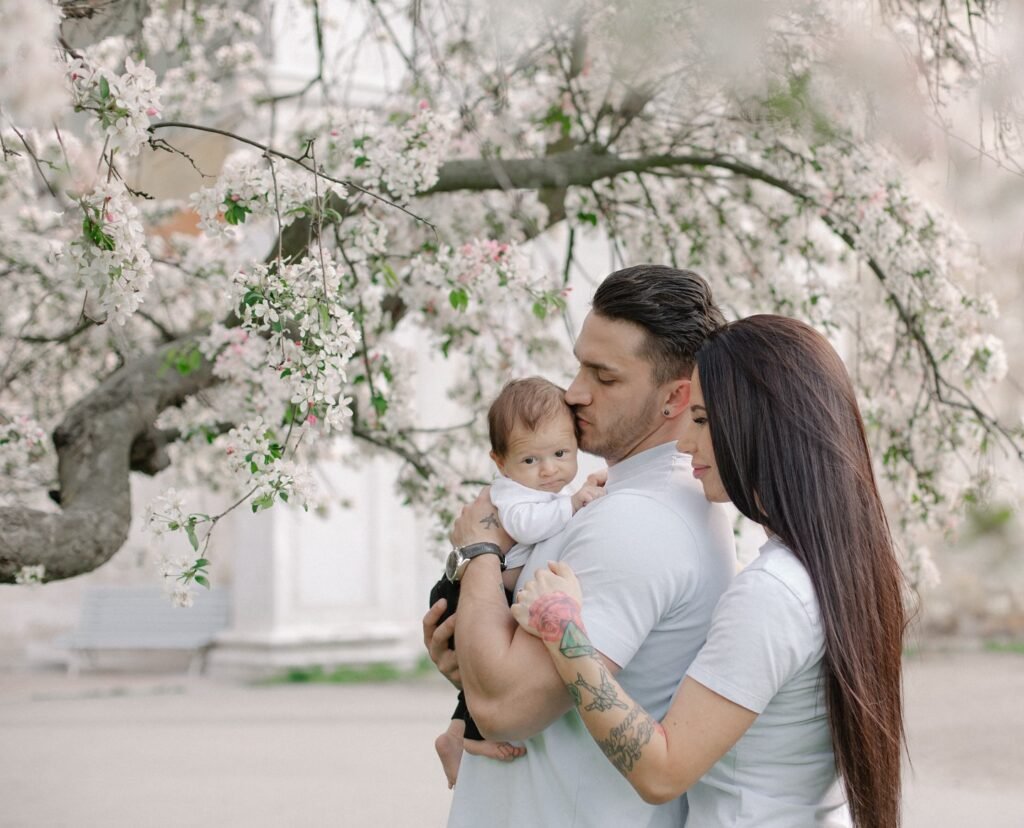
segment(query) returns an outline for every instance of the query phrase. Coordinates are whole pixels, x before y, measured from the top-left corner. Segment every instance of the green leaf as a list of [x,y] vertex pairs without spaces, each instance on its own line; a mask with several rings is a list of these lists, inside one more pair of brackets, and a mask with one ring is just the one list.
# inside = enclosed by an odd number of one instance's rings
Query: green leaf
[[270,509],[273,505],[274,497],[273,493],[267,493],[253,500],[252,505],[253,514],[263,509]]
[[393,268],[385,262],[382,266],[382,272],[387,286],[393,289],[397,289],[399,286],[399,280],[397,275]]
[[115,249],[116,245],[114,239],[103,231],[102,225],[91,218],[87,216],[83,221],[83,233],[93,244],[103,250],[111,251]]
[[248,214],[251,212],[249,208],[238,202],[227,200],[229,203],[224,215],[227,222],[232,225],[236,225],[244,223]]
[[536,301],[532,307],[532,312],[538,319],[543,320],[546,318],[548,311],[545,303],[541,301]]
[[598,216],[594,213],[581,211],[577,213],[576,219],[582,223],[588,223],[596,227],[598,223]]
[[371,402],[378,416],[383,416],[386,412],[388,408],[388,401],[378,392],[373,395]]
[[366,165],[369,161],[368,157],[360,155],[361,156],[357,156],[354,162],[354,168],[360,168]]
[[210,565],[210,561],[204,558],[200,558],[194,562],[193,566],[196,570],[207,567]]
[[101,76],[99,84],[99,91],[101,99],[105,101],[110,98],[110,90],[109,83],[105,76]]
[[207,578],[203,575],[197,574],[194,578],[195,582],[203,586],[208,589],[210,589],[210,584]]
[[449,301],[453,309],[458,310],[464,310],[468,308],[469,300],[469,296],[467,292],[464,288],[455,288],[449,294]]
[[190,519],[184,526],[187,537],[194,551],[198,551],[199,543],[195,528],[195,521]]

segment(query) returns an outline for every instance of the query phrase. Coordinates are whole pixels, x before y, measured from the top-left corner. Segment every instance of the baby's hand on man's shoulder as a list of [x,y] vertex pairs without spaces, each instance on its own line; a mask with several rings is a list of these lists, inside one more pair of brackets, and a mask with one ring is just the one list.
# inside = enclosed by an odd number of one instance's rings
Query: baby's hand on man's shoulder
[[605,489],[603,485],[598,485],[590,482],[590,478],[588,478],[588,482],[578,491],[572,497],[573,515],[587,505],[597,499],[605,495]]

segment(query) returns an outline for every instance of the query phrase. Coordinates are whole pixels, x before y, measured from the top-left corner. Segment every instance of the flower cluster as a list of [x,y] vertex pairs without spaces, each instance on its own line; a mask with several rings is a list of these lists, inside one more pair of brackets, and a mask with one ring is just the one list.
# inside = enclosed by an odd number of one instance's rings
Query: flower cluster
[[143,301],[144,292],[153,278],[152,259],[146,245],[145,233],[138,210],[121,181],[112,181],[101,185],[80,200],[83,215],[82,234],[69,245],[70,263],[77,278],[96,291],[102,309],[108,318],[123,326]]
[[298,422],[315,415],[325,431],[345,427],[348,415],[343,389],[347,380],[346,367],[360,341],[360,334],[354,318],[341,299],[339,270],[325,252],[324,258],[309,256],[293,264],[260,265],[236,275],[237,294],[240,301],[243,330],[267,338],[269,367],[288,387],[292,417]]
[[148,131],[152,118],[160,114],[160,92],[157,87],[155,73],[141,61],[135,61],[129,55],[125,59],[124,72],[119,74],[100,67],[86,58],[75,58],[69,61],[67,72],[73,103],[76,109],[92,113],[102,136],[109,141],[111,147],[118,149],[133,157],[149,139]]
[[246,111],[254,94],[262,88],[261,77],[266,63],[261,43],[264,28],[258,19],[237,8],[205,3],[200,14],[171,0],[159,0],[150,4],[149,13],[143,22],[142,42],[151,60],[160,60],[169,66],[162,76],[164,106],[169,116],[176,119],[197,119],[206,116],[222,117],[226,107],[238,107]]
[[47,2],[23,2],[19,0],[0,0],[0,20],[3,20],[4,36],[0,38],[0,108],[15,121],[25,126],[44,126],[50,124],[67,102],[61,83],[62,74],[55,49],[61,16],[58,6]]
[[416,194],[427,190],[437,181],[438,171],[451,142],[452,120],[422,102],[412,116],[403,120],[383,122],[371,113],[328,114],[324,128],[308,131],[312,137],[326,132],[327,144],[326,165],[340,175],[353,177],[363,186],[375,188],[400,202],[406,202]]
[[15,577],[15,583],[21,585],[37,585],[43,583],[45,576],[45,565],[25,565],[20,568]]
[[7,481],[3,498],[19,490],[40,485],[41,461],[50,457],[50,446],[46,433],[39,423],[31,417],[20,415],[0,425],[0,472]]
[[[200,225],[205,232],[213,236],[230,234],[233,228],[243,224],[250,218],[277,218],[285,225],[290,223],[299,215],[310,211],[317,192],[326,195],[328,188],[325,183],[317,184],[312,173],[291,164],[286,164],[246,152],[233,154],[225,163],[224,168],[215,185],[202,188],[192,196],[192,205],[200,217]],[[330,184],[331,190],[343,197],[345,193],[340,185]]]

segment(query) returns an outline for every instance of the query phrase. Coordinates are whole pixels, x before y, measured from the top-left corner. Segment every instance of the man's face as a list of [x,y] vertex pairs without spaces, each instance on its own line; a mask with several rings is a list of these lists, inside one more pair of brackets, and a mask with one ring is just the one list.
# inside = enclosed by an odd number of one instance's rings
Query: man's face
[[654,383],[650,361],[640,355],[646,333],[641,327],[630,322],[606,318],[592,312],[586,318],[576,343],[575,354],[580,364],[578,373],[566,393],[566,402],[573,407],[580,436],[580,448],[605,459],[610,465],[665,441],[656,433],[665,421],[660,411],[665,391]]
[[508,441],[508,449],[504,457],[500,457],[492,452],[492,457],[502,474],[520,484],[532,489],[557,493],[572,482],[577,472],[577,440],[572,416],[567,412],[537,423],[536,429],[532,431],[517,422],[513,428]]

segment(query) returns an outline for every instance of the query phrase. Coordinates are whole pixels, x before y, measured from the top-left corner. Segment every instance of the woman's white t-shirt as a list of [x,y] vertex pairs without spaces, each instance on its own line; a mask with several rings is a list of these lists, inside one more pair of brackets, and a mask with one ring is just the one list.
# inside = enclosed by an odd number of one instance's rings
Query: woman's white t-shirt
[[686,674],[714,692],[759,715],[751,727],[688,793],[690,813],[686,828],[801,828],[805,826],[845,827],[851,824],[844,793],[838,780],[827,717],[823,671],[824,637],[818,603],[807,571],[788,548],[772,538],[760,549],[760,555],[736,576],[716,607],[707,640]]

